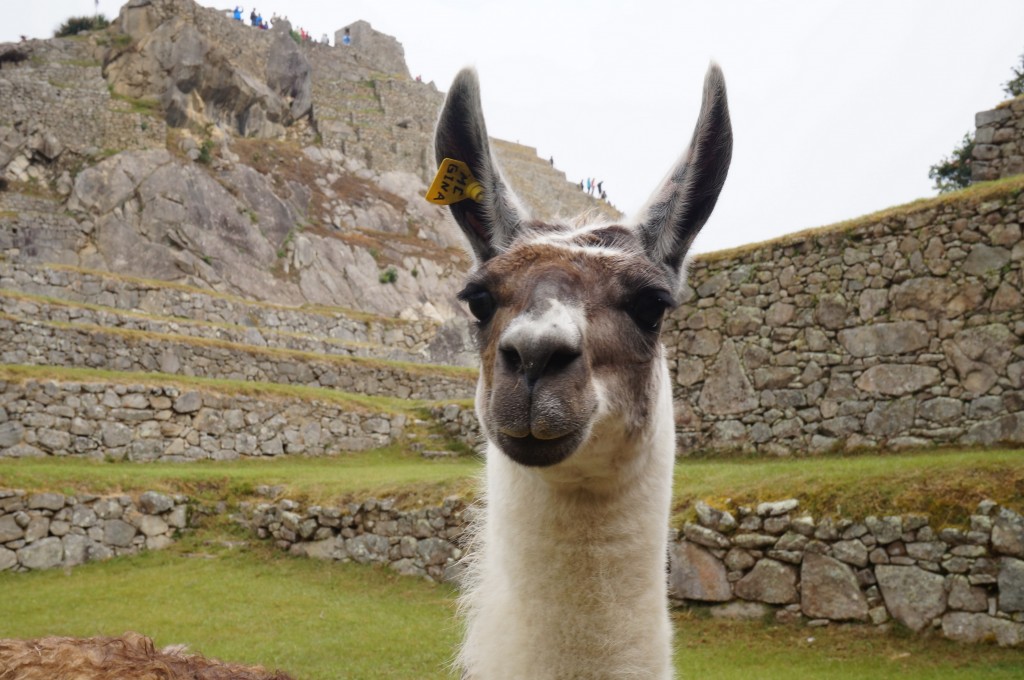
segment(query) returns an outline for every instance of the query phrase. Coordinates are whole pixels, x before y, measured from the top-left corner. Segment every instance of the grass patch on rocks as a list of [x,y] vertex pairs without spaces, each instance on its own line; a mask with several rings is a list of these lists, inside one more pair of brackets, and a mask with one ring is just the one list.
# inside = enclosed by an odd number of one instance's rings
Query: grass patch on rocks
[[827,515],[857,518],[905,513],[930,514],[934,526],[965,523],[981,500],[989,498],[1003,504],[1019,506],[1024,503],[1024,457],[1019,450],[949,450],[891,454],[867,454],[794,459],[746,459],[683,461],[677,464],[675,476],[675,523],[691,518],[693,503],[702,499],[725,508],[729,499],[735,504],[754,505],[758,502],[794,498],[801,501],[800,512],[808,512],[817,518]]
[[33,491],[52,491],[68,494],[85,493],[136,493],[148,490],[184,494],[206,503],[224,501],[231,505],[243,500],[254,500],[258,486],[279,487],[279,496],[311,503],[330,505],[364,500],[370,497],[395,498],[398,507],[407,508],[439,504],[449,495],[472,496],[476,478],[481,470],[481,462],[476,456],[428,460],[397,446],[365,452],[318,458],[286,456],[268,460],[200,461],[193,463],[107,463],[78,458],[56,458],[0,460],[0,488],[21,488]]

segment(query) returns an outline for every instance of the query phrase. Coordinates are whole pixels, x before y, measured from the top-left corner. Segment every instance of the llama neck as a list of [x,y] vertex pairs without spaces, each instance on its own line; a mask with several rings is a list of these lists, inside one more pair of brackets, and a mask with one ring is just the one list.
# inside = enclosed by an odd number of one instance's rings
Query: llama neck
[[[633,444],[637,449],[621,457],[630,460],[613,483],[593,492],[592,485],[545,478],[544,473],[516,465],[492,446],[488,449],[487,506],[480,532],[474,583],[464,600],[470,623],[462,656],[470,677],[476,680],[499,678],[671,678],[670,629],[667,612],[666,575],[667,536],[674,444],[670,398],[660,399],[652,430]],[[573,456],[591,456],[594,451],[581,450]]]

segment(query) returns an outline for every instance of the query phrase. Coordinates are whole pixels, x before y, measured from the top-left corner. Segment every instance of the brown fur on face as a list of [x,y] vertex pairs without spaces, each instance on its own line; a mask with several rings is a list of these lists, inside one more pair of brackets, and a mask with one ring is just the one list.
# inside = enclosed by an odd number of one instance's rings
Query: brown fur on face
[[170,650],[158,651],[150,638],[131,631],[119,637],[72,638],[64,637],[49,637],[31,640],[0,640],[0,680],[271,680],[291,680],[291,677],[279,671],[270,672],[260,667],[226,663],[196,655]]
[[[641,329],[632,316],[638,296],[652,290],[667,291],[672,288],[663,269],[645,257],[636,236],[627,228],[612,226],[585,231],[559,242],[544,241],[544,236],[564,233],[563,228],[533,224],[507,251],[485,262],[471,278],[466,289],[489,291],[497,306],[492,318],[478,325],[478,339],[481,351],[482,409],[485,431],[513,459],[528,465],[551,465],[567,458],[582,444],[594,420],[598,397],[595,384],[603,385],[606,411],[619,420],[628,436],[636,435],[646,423],[656,359],[660,358],[659,339],[660,326]],[[508,362],[500,347],[504,331],[519,317],[541,314],[550,297],[581,312],[585,320],[580,358],[530,387]],[[570,434],[555,442],[524,435],[532,424],[534,434],[547,430]],[[522,447],[532,459],[520,461],[516,450]],[[538,415],[537,402],[546,402],[546,411]]]

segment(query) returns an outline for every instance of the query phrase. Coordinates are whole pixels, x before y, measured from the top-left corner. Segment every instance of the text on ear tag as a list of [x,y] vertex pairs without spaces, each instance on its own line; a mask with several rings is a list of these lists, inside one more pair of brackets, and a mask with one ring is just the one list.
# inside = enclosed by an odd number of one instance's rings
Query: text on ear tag
[[440,205],[450,205],[468,198],[478,202],[483,192],[483,187],[473,176],[467,164],[461,161],[445,158],[441,163],[438,171],[426,195],[426,200],[432,203]]

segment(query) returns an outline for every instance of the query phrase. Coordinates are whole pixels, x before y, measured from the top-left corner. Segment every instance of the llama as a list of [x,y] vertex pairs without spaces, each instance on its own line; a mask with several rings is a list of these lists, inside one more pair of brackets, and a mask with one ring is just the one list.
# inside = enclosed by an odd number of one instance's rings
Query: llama
[[454,217],[468,240],[476,265],[459,297],[475,317],[481,372],[474,402],[486,443],[484,506],[474,530],[460,605],[467,629],[456,663],[471,680],[567,678],[671,678],[673,673],[666,570],[668,522],[675,446],[672,389],[659,335],[663,315],[671,307],[685,276],[684,258],[692,241],[711,214],[728,170],[733,145],[724,81],[720,69],[712,63],[705,80],[702,105],[690,146],[634,222],[623,224],[549,224],[531,220],[504,181],[490,151],[474,70],[459,72],[441,110],[435,138],[441,192]]
[[135,680],[290,680],[290,676],[280,672],[269,672],[260,667],[226,663],[187,653],[179,646],[157,651],[152,640],[137,633],[129,632],[119,637],[73,638],[63,637],[48,637],[31,640],[8,639],[0,641],[0,680],[121,680],[127,678]]

